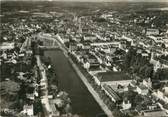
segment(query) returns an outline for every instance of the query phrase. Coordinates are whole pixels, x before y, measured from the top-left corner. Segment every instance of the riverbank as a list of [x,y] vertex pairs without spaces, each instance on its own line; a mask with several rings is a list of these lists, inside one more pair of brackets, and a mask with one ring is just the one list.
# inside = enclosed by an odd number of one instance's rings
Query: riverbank
[[87,80],[87,79],[79,69],[77,65],[73,62],[71,58],[69,58],[69,61],[74,69],[81,79],[82,81],[85,85],[94,98],[98,103],[100,106],[104,111],[108,117],[113,117],[113,115],[111,111],[110,111],[106,105],[99,96],[98,94],[93,88]]
[[[58,45],[62,47],[59,47],[62,49],[64,54],[67,58],[75,71],[85,85],[88,90],[92,95],[102,109],[108,117],[113,117],[113,115],[111,111],[107,106],[102,100],[99,96],[97,92],[95,91],[91,85],[87,80],[87,79],[79,69],[77,65],[76,66],[76,62],[75,64],[72,59],[67,55],[68,51],[67,53],[67,49],[61,42],[60,43],[58,39],[57,41]],[[58,38],[60,38],[58,34],[57,37]]]
[[[56,72],[56,77],[58,81],[58,87],[59,89],[67,92],[68,93],[71,100],[72,112],[72,114],[77,114],[82,117],[97,117],[97,115],[103,114],[105,115],[104,111],[101,108],[90,92],[87,89],[85,85],[79,77],[76,72],[73,68],[67,57],[66,58],[62,51],[58,50],[52,51],[54,50],[49,50],[45,51],[45,57],[50,57],[55,74]],[[104,116],[102,117],[106,117],[108,116]]]
[[41,96],[41,101],[44,112],[44,115],[48,117],[49,117],[53,116],[51,114],[51,110],[48,97],[48,84],[46,75],[46,71],[43,65],[42,64],[40,57],[40,55],[35,55],[36,61],[37,61],[37,65],[39,70],[41,79],[40,82],[40,86],[44,88],[40,89],[41,90],[45,91],[44,92],[44,96]]

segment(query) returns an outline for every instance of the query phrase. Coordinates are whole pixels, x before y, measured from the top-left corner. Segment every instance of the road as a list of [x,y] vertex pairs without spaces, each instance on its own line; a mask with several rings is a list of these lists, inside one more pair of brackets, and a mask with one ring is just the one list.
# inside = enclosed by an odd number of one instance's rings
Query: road
[[37,61],[37,65],[39,69],[40,73],[41,80],[40,81],[40,86],[41,86],[40,90],[44,92],[44,94],[45,95],[41,96],[41,104],[42,102],[45,117],[52,117],[52,116],[51,112],[52,113],[49,103],[48,95],[48,91],[47,87],[48,89],[48,84],[47,80],[46,73],[45,69],[41,62],[40,56],[39,55],[35,55]]

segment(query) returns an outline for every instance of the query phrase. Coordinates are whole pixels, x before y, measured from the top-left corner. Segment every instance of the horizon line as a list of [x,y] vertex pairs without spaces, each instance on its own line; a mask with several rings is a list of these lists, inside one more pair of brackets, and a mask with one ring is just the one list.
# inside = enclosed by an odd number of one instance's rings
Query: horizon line
[[133,3],[142,3],[140,2],[145,3],[167,3],[168,1],[168,0],[0,0],[0,1],[5,2],[44,2],[42,1],[51,2],[127,2],[130,3],[128,2]]

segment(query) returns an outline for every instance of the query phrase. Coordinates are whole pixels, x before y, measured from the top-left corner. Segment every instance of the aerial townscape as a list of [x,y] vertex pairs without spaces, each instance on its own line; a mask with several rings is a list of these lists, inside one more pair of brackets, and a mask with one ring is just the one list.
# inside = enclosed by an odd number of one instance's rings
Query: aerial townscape
[[168,3],[162,2],[130,2],[126,1],[114,2],[98,2],[56,1],[9,1],[1,0],[0,17],[1,24],[0,29],[0,84],[0,117],[167,117],[168,115]]

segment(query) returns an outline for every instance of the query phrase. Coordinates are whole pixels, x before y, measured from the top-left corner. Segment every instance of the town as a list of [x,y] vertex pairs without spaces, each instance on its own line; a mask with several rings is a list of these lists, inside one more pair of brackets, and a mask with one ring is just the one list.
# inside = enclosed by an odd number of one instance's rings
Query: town
[[[1,15],[1,29],[0,33],[1,37],[0,49],[1,83],[0,91],[1,99],[0,103],[1,107],[0,110],[1,116],[24,117],[89,117],[97,116],[100,117],[162,117],[168,116],[168,10],[166,5],[161,3],[133,3],[125,4],[121,3],[105,4],[101,5],[98,3],[85,3],[82,5],[77,2],[73,3],[69,2],[65,3],[61,2],[34,2],[36,3],[28,2],[2,2]],[[75,104],[71,89],[62,88],[61,83],[61,75],[64,73],[68,81],[69,74],[64,72],[63,66],[55,65],[54,61],[62,61],[51,57],[53,55],[60,52],[63,54],[64,59],[66,59],[72,70],[79,78],[83,84],[85,89],[94,99],[102,111],[97,115],[89,115],[80,114],[80,111],[74,111],[73,107],[80,108],[79,104]],[[67,81],[66,85],[73,84],[73,88],[76,86],[75,82]],[[45,53],[50,53],[50,57]],[[56,73],[61,69],[61,73]]]

